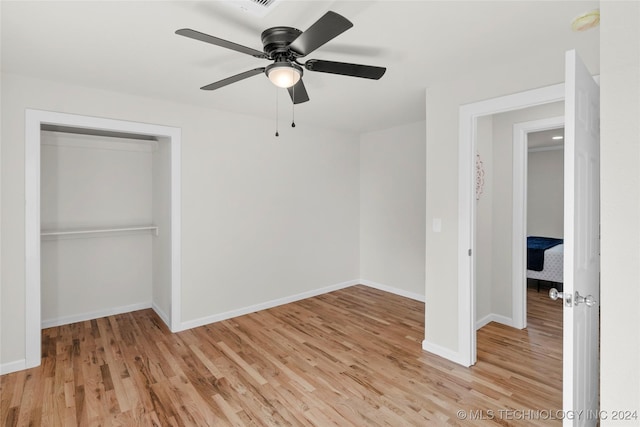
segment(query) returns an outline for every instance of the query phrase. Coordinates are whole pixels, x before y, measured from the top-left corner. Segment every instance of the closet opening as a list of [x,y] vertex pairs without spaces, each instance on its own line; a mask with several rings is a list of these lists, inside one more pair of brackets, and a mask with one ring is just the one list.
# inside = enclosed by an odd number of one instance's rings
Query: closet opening
[[26,368],[40,365],[40,329],[148,308],[152,308],[174,333],[180,328],[180,129],[155,125],[27,109],[25,158],[26,166],[25,186],[26,278]]

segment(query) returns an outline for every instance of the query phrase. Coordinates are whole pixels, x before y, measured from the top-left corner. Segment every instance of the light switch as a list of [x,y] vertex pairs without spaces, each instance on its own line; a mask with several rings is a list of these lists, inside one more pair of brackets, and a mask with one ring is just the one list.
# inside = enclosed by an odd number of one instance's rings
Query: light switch
[[433,227],[433,232],[441,232],[442,228],[442,220],[439,218],[433,218],[433,222],[432,229]]

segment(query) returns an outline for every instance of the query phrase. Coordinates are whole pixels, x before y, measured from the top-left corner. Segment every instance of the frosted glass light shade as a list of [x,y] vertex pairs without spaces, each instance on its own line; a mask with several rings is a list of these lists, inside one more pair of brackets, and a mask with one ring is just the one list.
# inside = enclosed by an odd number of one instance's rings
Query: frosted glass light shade
[[288,88],[293,86],[301,79],[301,70],[300,70],[291,64],[286,62],[284,63],[276,63],[266,68],[266,73],[270,81],[275,85],[282,88]]

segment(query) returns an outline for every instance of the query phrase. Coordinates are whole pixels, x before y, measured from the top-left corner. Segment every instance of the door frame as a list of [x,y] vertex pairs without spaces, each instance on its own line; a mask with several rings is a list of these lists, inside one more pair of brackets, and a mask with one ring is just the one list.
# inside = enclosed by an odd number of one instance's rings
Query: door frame
[[476,212],[475,201],[476,173],[475,156],[477,144],[476,126],[479,117],[561,101],[565,98],[563,83],[459,106],[458,189],[458,354],[457,358],[463,365],[470,366],[476,363],[477,355],[475,314],[476,294],[475,271],[475,257],[472,252],[475,242],[475,228]]
[[87,129],[97,131],[109,131],[154,136],[159,140],[168,141],[171,145],[171,267],[171,306],[170,313],[158,313],[174,333],[181,330],[181,186],[180,178],[181,150],[181,128],[71,114],[31,109],[26,109],[25,116],[25,293],[25,370],[41,364],[41,254],[40,191],[41,157],[41,125],[49,125]]
[[513,171],[513,203],[512,222],[513,226],[512,245],[512,314],[511,325],[522,330],[527,325],[526,270],[527,201],[528,181],[527,175],[528,171],[528,133],[543,131],[563,127],[565,122],[564,116],[556,116],[547,118],[518,123],[513,126],[513,155],[512,159]]

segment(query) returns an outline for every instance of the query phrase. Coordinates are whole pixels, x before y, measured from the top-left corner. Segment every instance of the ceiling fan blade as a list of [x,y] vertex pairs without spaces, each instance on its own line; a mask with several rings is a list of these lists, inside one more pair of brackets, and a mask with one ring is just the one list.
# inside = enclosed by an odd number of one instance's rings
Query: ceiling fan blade
[[329,61],[310,59],[304,65],[307,70],[328,73],[379,80],[385,73],[387,68],[374,66]]
[[264,52],[241,45],[222,39],[191,29],[186,28],[184,29],[180,29],[175,32],[176,34],[215,45],[222,47],[253,56],[257,58],[267,58],[267,56]]
[[303,103],[309,101],[309,97],[302,79],[300,79],[295,85],[287,89],[292,100],[294,104],[298,104]]
[[259,74],[263,73],[265,69],[263,66],[262,68],[258,68],[244,72],[210,84],[205,86],[201,87],[202,90],[214,90],[239,81],[253,76]]
[[305,56],[312,52],[318,48],[353,26],[353,24],[346,18],[332,11],[329,11],[324,15],[305,31],[296,38],[290,45],[290,49],[301,56]]

